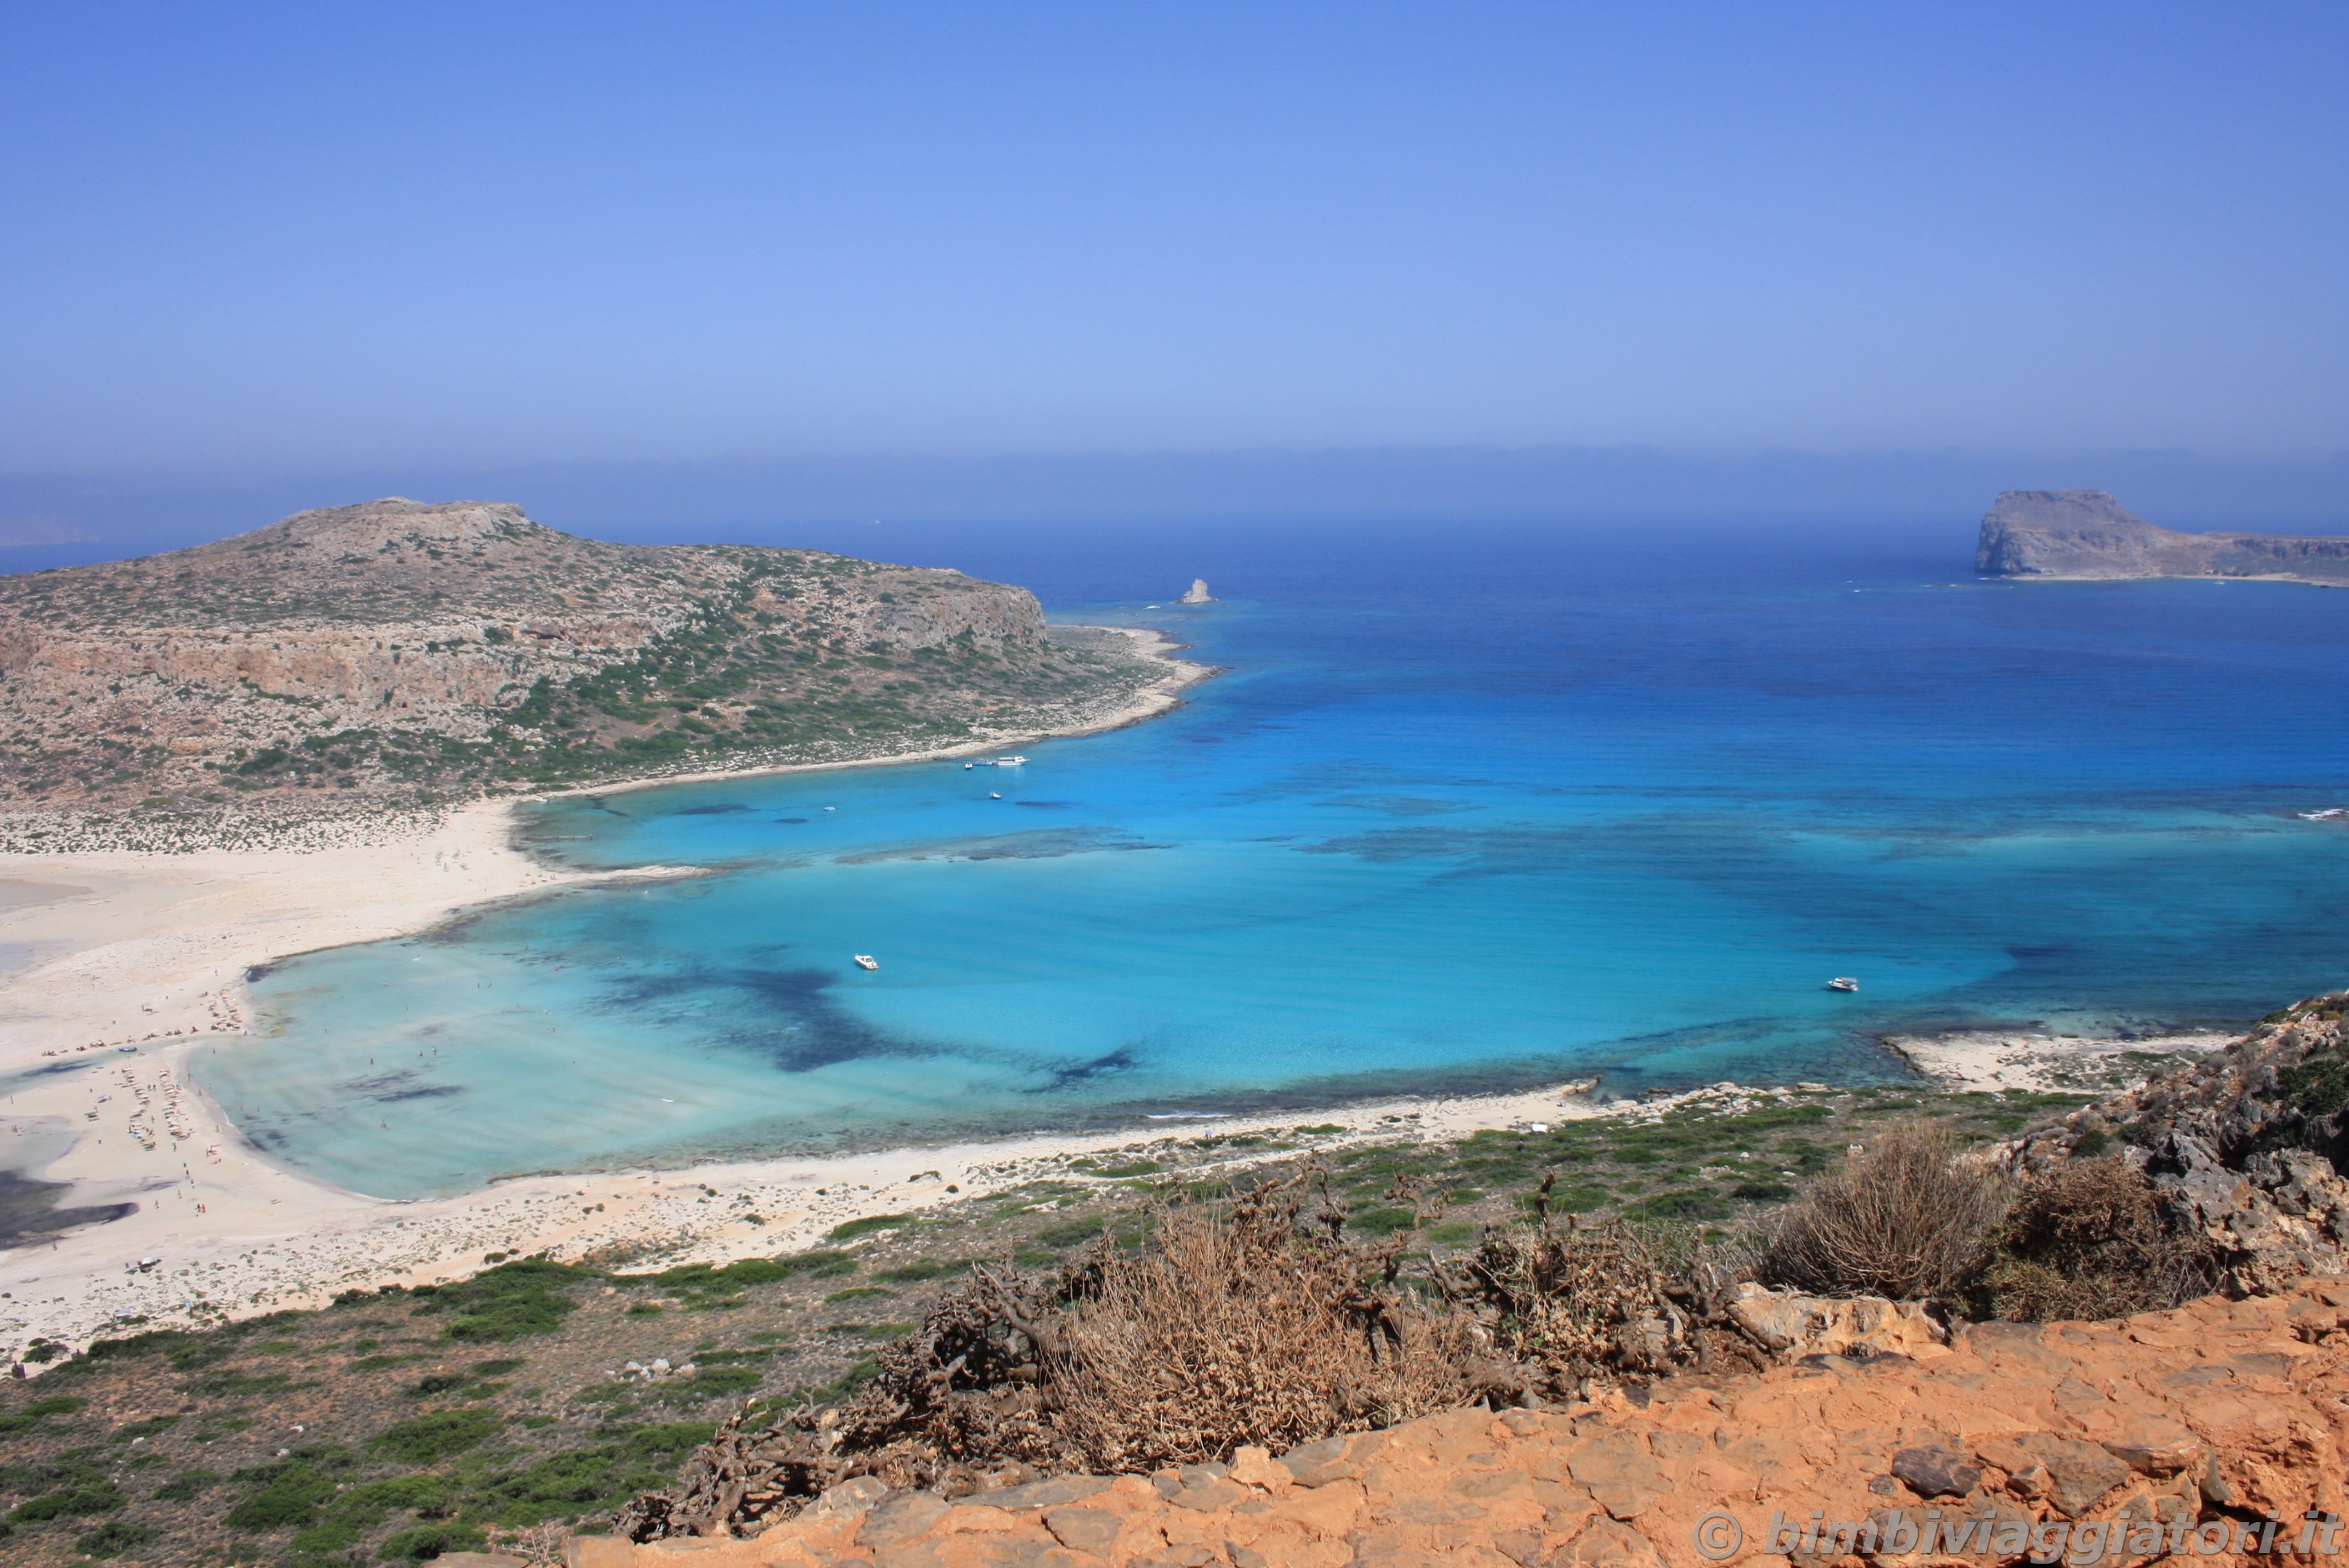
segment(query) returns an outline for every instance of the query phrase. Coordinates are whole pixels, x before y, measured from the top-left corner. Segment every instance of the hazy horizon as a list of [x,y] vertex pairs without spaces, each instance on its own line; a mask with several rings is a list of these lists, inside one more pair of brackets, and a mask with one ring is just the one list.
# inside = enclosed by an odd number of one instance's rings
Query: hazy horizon
[[670,463],[545,464],[464,469],[409,467],[233,474],[0,476],[0,573],[165,551],[257,528],[295,511],[392,496],[515,502],[551,528],[632,542],[730,542],[812,545],[880,555],[905,526],[931,533],[995,528],[1077,535],[1106,527],[1201,528],[1241,522],[1439,528],[1474,522],[1610,528],[1738,524],[1935,536],[1963,542],[2000,489],[2105,488],[2153,523],[2192,531],[2227,528],[2294,533],[2349,532],[2349,453],[2300,461],[2232,462],[2181,452],[1762,454],[1712,459],[1651,450],[1548,448],[1505,451],[1470,449],[1149,454],[1023,454],[990,458],[875,457]]

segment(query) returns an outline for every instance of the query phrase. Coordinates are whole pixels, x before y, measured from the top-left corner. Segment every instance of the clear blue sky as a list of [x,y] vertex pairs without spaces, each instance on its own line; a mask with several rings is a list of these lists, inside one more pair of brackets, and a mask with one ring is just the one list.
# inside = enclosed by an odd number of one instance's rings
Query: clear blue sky
[[869,453],[1143,452],[1242,448],[1641,443],[1693,452],[2170,447],[2239,456],[2341,450],[2349,399],[2349,5],[85,5],[14,0],[0,28],[0,472],[93,473],[178,466],[483,464]]

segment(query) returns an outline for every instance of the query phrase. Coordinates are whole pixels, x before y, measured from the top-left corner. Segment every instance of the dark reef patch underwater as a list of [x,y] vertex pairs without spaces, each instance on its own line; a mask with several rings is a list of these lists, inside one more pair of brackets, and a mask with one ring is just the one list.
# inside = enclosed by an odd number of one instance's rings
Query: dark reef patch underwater
[[[965,770],[958,762],[724,781],[525,809],[527,841],[583,866],[698,862],[721,874],[489,908],[434,936],[290,959],[256,981],[269,1038],[209,1049],[195,1064],[204,1088],[281,1159],[335,1183],[395,1197],[457,1190],[505,1172],[959,1137],[1423,1088],[1506,1088],[1600,1072],[1616,1093],[1710,1080],[1877,1079],[1901,1071],[1873,1043],[1883,1031],[2036,1019],[2078,1030],[2235,1022],[2349,978],[2349,821],[2302,816],[2349,802],[2349,623],[2335,594],[2282,583],[1978,583],[1956,535],[1909,550],[1823,539],[1619,542],[1500,529],[1386,536],[1233,529],[1186,545],[1220,602],[1140,613],[1164,564],[1096,552],[1060,562],[960,537],[936,558],[1035,585],[1065,617],[1161,624],[1225,671],[1172,717],[1102,737],[1028,745],[1026,767]],[[443,1090],[386,1105],[347,1089],[374,1057]],[[1082,813],[1040,828],[1022,808]]]

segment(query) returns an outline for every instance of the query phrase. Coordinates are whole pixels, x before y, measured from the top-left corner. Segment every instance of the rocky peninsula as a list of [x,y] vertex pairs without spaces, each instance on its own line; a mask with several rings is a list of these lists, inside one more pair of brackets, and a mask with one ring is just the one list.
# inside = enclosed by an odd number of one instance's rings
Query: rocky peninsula
[[2127,511],[2108,492],[2095,490],[2009,490],[1999,495],[1982,522],[1975,570],[1998,577],[2053,579],[2230,578],[2280,580],[2349,587],[2349,538],[2229,532],[2187,533],[2157,527]]
[[855,762],[1102,727],[1165,680],[1170,666],[1119,631],[1049,626],[1032,593],[947,570],[890,565],[811,551],[734,545],[630,547],[544,528],[512,504],[388,500],[299,513],[252,532],[164,555],[0,578],[0,842],[46,850],[89,841],[94,818],[120,847],[163,848],[276,840],[305,821],[360,818],[505,792],[784,766]]

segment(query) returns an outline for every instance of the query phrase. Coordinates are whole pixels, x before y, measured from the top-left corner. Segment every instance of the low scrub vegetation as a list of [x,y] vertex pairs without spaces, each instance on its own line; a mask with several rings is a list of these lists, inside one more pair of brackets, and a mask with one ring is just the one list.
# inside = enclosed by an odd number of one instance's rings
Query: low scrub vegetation
[[[1558,1212],[1555,1171],[1527,1201],[1526,1221],[1482,1227],[1462,1252],[1440,1245],[1444,1204],[1403,1171],[1355,1217],[1318,1165],[1214,1200],[1172,1183],[1139,1246],[1102,1234],[1053,1273],[1027,1274],[982,1264],[939,1295],[921,1329],[885,1348],[864,1386],[837,1406],[807,1405],[761,1426],[738,1419],[697,1455],[678,1487],[632,1503],[618,1526],[639,1540],[753,1528],[854,1475],[957,1494],[1067,1471],[1145,1471],[1229,1458],[1241,1445],[1285,1448],[1465,1404],[1536,1404],[1679,1369],[1762,1366],[1767,1357],[1724,1310],[1740,1283],[1754,1279],[1817,1295],[1931,1298],[1945,1311],[2020,1319],[2125,1314],[2174,1304],[2209,1288],[2212,1275],[2192,1244],[2172,1237],[2144,1176],[2117,1155],[2075,1161],[2018,1185],[1941,1124],[1918,1118],[1893,1123],[1812,1177],[1777,1214],[1741,1233]],[[1645,1150],[1665,1158],[1669,1129]]]
[[1914,1119],[1888,1127],[1874,1143],[1812,1183],[1779,1221],[1760,1264],[1764,1279],[1818,1295],[1876,1295],[1904,1300],[1948,1294],[1973,1263],[1986,1232],[2002,1216],[2008,1196],[2002,1177],[1983,1163],[1962,1156],[1947,1129]]
[[851,1475],[959,1492],[1073,1470],[1150,1470],[1371,1429],[1449,1407],[1563,1401],[1601,1384],[1761,1364],[1725,1305],[1754,1278],[1823,1292],[1933,1295],[1952,1310],[2019,1318],[2136,1311],[2200,1289],[2196,1255],[2169,1243],[2157,1202],[2126,1159],[2083,1159],[2013,1187],[1966,1152],[2079,1098],[1938,1095],[1923,1125],[1913,1095],[1867,1089],[1777,1093],[1440,1142],[1392,1142],[1313,1152],[1323,1130],[1159,1140],[1150,1161],[1102,1161],[951,1206],[850,1222],[817,1251],[719,1264],[612,1256],[580,1264],[501,1256],[474,1278],[434,1289],[348,1292],[333,1308],[103,1342],[0,1399],[0,1487],[19,1548],[143,1563],[257,1562],[294,1568],[429,1558],[551,1531],[621,1527],[647,1538],[779,1518]]
[[2001,1222],[1985,1233],[1963,1294],[1978,1316],[2029,1321],[2116,1317],[2172,1305],[2215,1289],[2216,1273],[2208,1248],[2193,1238],[2176,1235],[2165,1222],[2145,1177],[2116,1155],[2067,1162],[2025,1184]]

